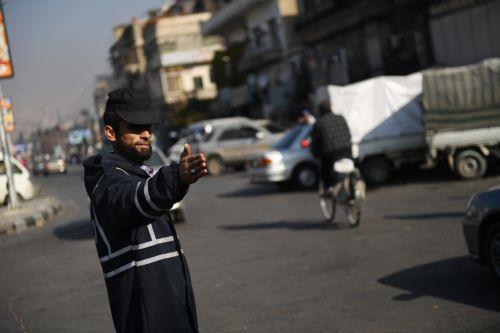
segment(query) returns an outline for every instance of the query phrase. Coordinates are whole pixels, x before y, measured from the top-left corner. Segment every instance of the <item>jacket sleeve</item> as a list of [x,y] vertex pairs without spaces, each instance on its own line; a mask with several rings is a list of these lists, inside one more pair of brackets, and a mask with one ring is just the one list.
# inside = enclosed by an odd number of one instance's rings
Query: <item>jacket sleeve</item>
[[[164,166],[151,178],[140,180],[118,171],[111,174],[112,175],[105,174],[102,180],[98,185],[95,193],[93,197],[92,204],[108,217],[107,220],[112,222],[112,224],[118,223],[129,222],[135,227],[149,224],[161,216],[166,214],[173,205],[184,197],[187,192],[189,185],[184,184],[179,177],[178,165]],[[119,228],[121,226],[117,225],[115,227]]]

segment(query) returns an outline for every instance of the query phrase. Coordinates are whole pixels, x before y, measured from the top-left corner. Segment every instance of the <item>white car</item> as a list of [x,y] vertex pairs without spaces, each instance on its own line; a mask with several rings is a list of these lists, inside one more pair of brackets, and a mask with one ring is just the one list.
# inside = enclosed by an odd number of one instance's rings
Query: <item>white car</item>
[[[11,163],[15,186],[17,194],[19,199],[26,200],[31,199],[35,196],[35,191],[30,175],[29,171],[19,162],[15,159],[11,157]],[[5,164],[2,155],[0,158],[0,203],[7,204],[8,200],[7,177]]]

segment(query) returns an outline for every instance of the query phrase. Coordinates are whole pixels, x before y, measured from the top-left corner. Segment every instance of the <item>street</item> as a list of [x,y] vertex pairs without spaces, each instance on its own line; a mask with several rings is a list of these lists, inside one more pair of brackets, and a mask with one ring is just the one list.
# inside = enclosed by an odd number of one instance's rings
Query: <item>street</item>
[[[472,181],[459,180],[438,171],[422,171],[415,174],[409,173],[385,186],[369,190],[361,224],[358,228],[349,228],[342,213],[338,213],[337,227],[324,229],[316,193],[283,190],[271,185],[251,185],[243,172],[215,177],[207,176],[191,187],[187,197],[187,222],[176,226],[190,267],[196,297],[200,332],[498,332],[500,328],[500,288],[487,269],[478,265],[468,258],[462,231],[462,217],[470,195],[500,183],[499,175]],[[68,174],[34,178],[42,189],[42,194],[55,196],[64,202],[64,211],[44,227],[0,238],[0,332],[113,332],[113,326],[103,278],[89,224],[88,202],[82,182],[82,168],[72,166]]]

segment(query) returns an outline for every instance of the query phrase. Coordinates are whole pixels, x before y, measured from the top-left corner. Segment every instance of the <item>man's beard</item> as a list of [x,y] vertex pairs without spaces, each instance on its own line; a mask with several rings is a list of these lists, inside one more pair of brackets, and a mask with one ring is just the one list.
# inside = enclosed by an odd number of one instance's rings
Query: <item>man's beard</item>
[[149,148],[149,149],[143,151],[139,151],[134,145],[127,145],[120,137],[117,141],[117,145],[116,147],[118,152],[122,155],[138,163],[141,163],[147,160],[151,157],[152,153],[151,143],[148,144]]

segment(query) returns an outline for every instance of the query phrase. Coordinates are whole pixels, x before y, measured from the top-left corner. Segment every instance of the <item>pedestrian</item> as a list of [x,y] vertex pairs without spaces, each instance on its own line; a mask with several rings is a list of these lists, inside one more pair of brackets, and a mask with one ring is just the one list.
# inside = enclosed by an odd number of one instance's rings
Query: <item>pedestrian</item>
[[207,174],[205,157],[201,154],[192,155],[189,144],[185,145],[179,164],[161,167],[156,173],[149,167],[142,164],[152,155],[151,136],[151,125],[160,121],[152,110],[150,99],[139,91],[130,89],[119,89],[109,93],[103,118],[105,137],[112,143],[113,151],[97,154],[84,161],[84,178],[86,190],[90,198],[91,218],[98,255],[103,271],[116,332],[198,332],[196,307],[187,263],[168,210],[186,195],[190,185]]

